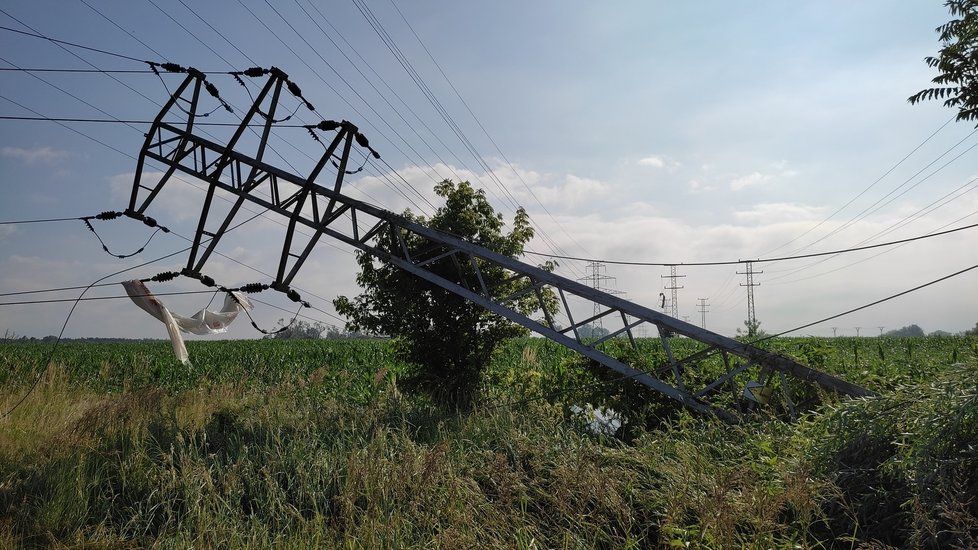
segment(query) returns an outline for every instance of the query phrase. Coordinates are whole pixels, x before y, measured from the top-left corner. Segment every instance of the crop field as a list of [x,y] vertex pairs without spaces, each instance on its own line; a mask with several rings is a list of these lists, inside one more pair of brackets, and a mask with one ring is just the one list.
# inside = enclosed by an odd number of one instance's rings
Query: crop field
[[[687,413],[670,402],[593,369],[572,352],[540,338],[511,340],[496,352],[473,410],[447,411],[400,387],[398,378],[411,370],[388,340],[284,340],[188,342],[192,367],[176,362],[167,343],[61,343],[49,363],[51,344],[0,343],[0,414],[12,410],[0,423],[0,547],[157,548],[405,548],[641,548],[975,547],[978,535],[978,337],[917,338],[776,338],[761,345],[878,392],[879,398],[849,401],[821,394],[797,422],[786,422],[763,414],[737,427]],[[663,354],[658,340],[642,340],[640,350],[654,364]],[[699,344],[675,337],[673,348]],[[706,360],[697,367],[706,371],[720,367]]]

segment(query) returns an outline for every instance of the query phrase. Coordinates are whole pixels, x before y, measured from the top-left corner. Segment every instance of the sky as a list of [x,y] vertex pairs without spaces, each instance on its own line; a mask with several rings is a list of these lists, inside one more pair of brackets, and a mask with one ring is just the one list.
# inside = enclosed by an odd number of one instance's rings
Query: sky
[[[108,123],[0,119],[0,222],[77,217],[126,208],[144,134],[182,75],[146,73],[147,61],[175,63],[204,70],[236,112],[214,111],[207,121],[234,123],[262,82],[236,83],[227,71],[279,66],[317,109],[311,113],[290,97],[282,103],[295,117],[275,128],[266,161],[302,175],[323,150],[297,125],[341,118],[355,123],[382,157],[345,179],[343,193],[396,212],[431,213],[436,181],[466,179],[482,189],[508,221],[518,204],[528,210],[537,232],[527,251],[601,260],[602,285],[657,310],[670,268],[612,263],[681,264],[774,258],[839,250],[920,236],[978,223],[978,135],[939,102],[910,105],[906,100],[937,75],[923,60],[940,48],[935,28],[949,19],[940,1],[700,2],[391,2],[387,0],[317,3],[306,0],[169,1],[15,0],[0,11],[0,116],[112,120]],[[9,302],[74,299],[80,291],[17,293],[143,278],[183,266],[187,253],[158,259],[185,248],[199,216],[203,193],[193,182],[171,182],[147,212],[174,232],[156,235],[140,254],[122,261],[104,253],[97,238],[79,221],[0,225],[0,332],[39,337],[60,332],[72,302],[18,304]],[[892,246],[823,257],[754,263],[756,317],[767,332],[785,331],[872,303],[978,264],[977,228]],[[978,322],[978,268],[869,308],[791,333],[799,335],[874,335],[915,323],[927,331],[964,331]],[[701,325],[711,330],[732,336],[747,316],[746,265],[677,266],[678,316]],[[267,214],[228,235],[203,271],[227,286],[266,281],[278,258],[283,221]],[[325,324],[341,325],[330,300],[358,293],[353,251],[341,242],[322,242],[293,283],[316,308],[302,313]],[[165,338],[164,327],[124,298],[81,301],[68,320],[65,336]],[[153,231],[131,219],[92,223],[109,249],[124,254],[140,248]],[[293,303],[278,293],[263,293],[252,315],[267,329],[294,314]],[[209,304],[210,294],[163,296],[170,309],[187,316]],[[556,272],[573,280],[587,277],[588,262],[561,258]],[[180,280],[151,286],[158,293],[204,290],[194,281]],[[248,322],[238,322],[225,337],[260,338]],[[92,288],[87,298],[122,296],[121,285]],[[34,33],[99,51],[58,44],[14,31]],[[226,139],[228,127],[211,126],[209,136]],[[161,166],[147,166],[144,177],[158,177]],[[528,253],[526,261],[539,264],[547,257]],[[140,72],[71,72],[67,69]],[[201,108],[220,107],[208,97]]]

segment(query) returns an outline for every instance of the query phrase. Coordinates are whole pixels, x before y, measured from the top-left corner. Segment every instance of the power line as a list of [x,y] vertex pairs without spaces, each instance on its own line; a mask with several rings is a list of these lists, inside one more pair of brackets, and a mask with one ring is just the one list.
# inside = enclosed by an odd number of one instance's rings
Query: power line
[[71,307],[67,315],[60,331],[47,357],[43,363],[43,367],[25,394],[9,409],[3,414],[0,418],[5,418],[15,411],[27,398],[36,388],[42,377],[49,367],[60,343],[69,321],[73,313],[82,299],[89,289],[107,279],[138,268],[164,260],[190,250],[190,246],[179,251],[168,254],[149,261],[114,272],[97,279],[85,288]]
[[[38,72],[61,73],[98,74],[158,74],[153,71],[146,69],[133,70],[113,69],[79,69],[57,68],[40,68],[34,67],[30,68],[16,67],[2,67],[0,72]],[[205,74],[215,74],[202,71],[201,72]]]
[[838,227],[808,244],[793,250],[792,254],[810,247],[838,233],[878,211],[926,181],[976,147],[978,143],[974,144],[921,179],[897,195],[884,202],[883,201],[908,184],[915,178],[978,132],[978,128],[952,146],[939,156],[919,170],[898,186]]
[[[106,296],[81,298],[53,299],[35,300],[8,302],[0,302],[0,306],[45,304],[84,301],[92,301],[112,299],[119,299],[130,298],[130,295],[121,295],[119,296]],[[148,294],[134,295],[135,296],[161,296],[176,295],[199,294],[206,294],[213,293],[213,290],[202,290],[200,291],[179,291]]]
[[502,151],[499,146],[473,111],[454,84],[442,68],[395,2],[391,0],[391,4],[399,15],[432,62],[476,123],[493,146],[535,201],[568,238],[583,251],[584,248],[556,219],[534,192]]
[[[77,48],[125,59],[142,63],[149,63],[149,61],[144,60],[129,56],[78,44],[62,40],[51,38],[36,32],[28,32],[11,28],[4,26],[0,26],[0,30],[2,30],[47,40],[53,43],[65,45]],[[0,8],[0,12],[19,22],[19,20],[7,12]]]
[[[785,281],[784,278],[814,266],[827,260],[820,260],[801,269],[792,270],[777,277],[771,278],[769,284],[776,285],[784,285],[809,280],[833,273],[859,264],[876,258],[880,256],[891,252],[903,245],[899,245],[893,249],[885,250],[873,255],[839,267],[813,275]],[[959,218],[941,227],[944,227],[978,214],[978,210]]]
[[[0,120],[35,121],[60,122],[91,123],[122,124],[128,125],[137,124],[151,124],[155,121],[149,120],[119,119],[73,118],[33,116],[35,117],[22,116],[0,115]],[[227,122],[217,122],[195,121],[193,126],[241,127],[239,123]],[[275,126],[282,128],[305,128],[304,124],[288,124],[280,123]],[[265,125],[258,123],[248,124],[248,127],[262,127]],[[164,124],[174,124],[173,122],[163,121]]]
[[676,265],[689,266],[713,266],[784,261],[847,253],[905,243],[944,235],[978,227],[978,223],[940,232],[927,234],[905,239],[832,251],[791,256],[745,260],[739,260],[704,262],[669,262],[665,263],[655,262],[622,261],[603,259],[598,259],[549,254],[531,251],[525,251],[526,254],[559,259],[589,262],[596,262],[619,265],[667,267]]
[[838,318],[885,302],[924,288],[928,287],[978,268],[978,264],[972,266],[923,284],[862,306],[855,308],[799,326],[763,338],[757,341],[765,340],[800,330]]
[[815,225],[799,235],[779,246],[766,252],[765,254],[771,253],[787,246],[810,233],[827,222],[869,191],[910,157],[953,121],[957,118],[953,116],[942,125],[896,163],[869,185],[843,205]]
[[[102,141],[86,133],[84,133],[61,122],[56,120],[51,120],[66,129],[101,145],[116,152],[133,160],[137,160],[136,157]],[[46,118],[38,112],[15,101],[0,94],[0,98],[10,102],[25,110],[29,111],[42,118]]]
[[[914,219],[918,219],[946,205],[967,193],[978,188],[978,184],[974,184],[978,178],[974,178],[908,216],[871,236],[860,241],[854,246],[859,246],[877,237],[888,234],[911,223]],[[826,258],[795,268],[787,270],[781,270],[783,273],[771,279],[773,281],[786,278],[825,262],[832,258]],[[804,280],[834,272],[849,266],[859,264],[865,259],[815,276],[807,277],[798,280]],[[940,226],[938,230],[970,217],[972,213]],[[876,258],[880,253],[866,259]],[[973,186],[969,189],[964,189],[970,185]],[[933,232],[927,235],[937,234]]]

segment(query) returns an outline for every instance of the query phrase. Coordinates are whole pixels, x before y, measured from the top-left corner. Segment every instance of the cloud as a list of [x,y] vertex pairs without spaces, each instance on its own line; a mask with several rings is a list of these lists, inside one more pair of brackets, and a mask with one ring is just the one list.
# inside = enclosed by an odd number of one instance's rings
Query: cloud
[[679,162],[662,155],[650,155],[639,160],[637,164],[641,166],[654,168],[657,169],[664,169],[670,172],[676,171],[681,165]]
[[665,160],[661,156],[653,155],[640,159],[637,164],[644,166],[648,166],[656,168],[664,168],[666,164]]
[[[163,212],[163,216],[159,216],[159,221],[165,225],[169,222],[182,222],[199,217],[206,193],[206,184],[189,177],[173,175],[154,199],[146,214],[153,215],[150,211]],[[111,192],[114,198],[124,200],[128,203],[134,179],[134,173],[122,173],[109,178]],[[144,171],[141,180],[142,185],[151,187],[158,183],[164,174],[164,172]],[[227,208],[228,202],[220,198],[212,203],[214,210],[210,216],[222,215]],[[149,193],[145,190],[140,193],[140,200],[144,200]],[[225,194],[217,194],[216,196],[226,198]]]
[[[596,201],[604,201],[610,189],[607,183],[593,179],[581,177],[571,174],[564,175],[563,182],[555,182],[549,186],[540,184],[550,178],[540,178],[528,184],[533,191],[533,196],[549,209],[572,209],[584,203],[592,204]],[[528,210],[536,210],[536,200],[525,200]]]
[[69,157],[71,153],[64,151],[55,150],[50,147],[43,147],[31,149],[26,149],[15,147],[3,147],[0,151],[0,156],[11,158],[19,159],[28,164],[53,164],[61,161]]
[[755,171],[753,173],[733,179],[730,183],[731,190],[735,191],[739,191],[749,187],[761,185],[772,179],[770,175],[765,174]]
[[762,223],[771,224],[783,222],[792,222],[815,219],[820,216],[821,208],[791,203],[761,203],[752,206],[749,210],[734,211],[734,217],[737,221],[751,223]]
[[0,224],[0,240],[4,240],[7,237],[14,234],[17,230],[16,226],[8,224]]
[[712,185],[705,184],[700,181],[696,179],[688,180],[688,189],[691,194],[696,194],[710,192],[716,190],[716,186]]

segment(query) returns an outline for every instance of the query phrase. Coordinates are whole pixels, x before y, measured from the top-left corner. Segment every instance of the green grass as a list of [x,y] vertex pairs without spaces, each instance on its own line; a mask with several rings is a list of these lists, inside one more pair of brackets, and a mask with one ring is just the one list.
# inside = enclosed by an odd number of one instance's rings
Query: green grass
[[[592,394],[575,393],[573,384],[595,379],[569,351],[536,339],[507,342],[487,375],[482,406],[460,416],[397,390],[396,379],[403,370],[384,341],[254,342],[191,343],[192,369],[174,361],[166,344],[70,344],[61,349],[34,392],[0,426],[0,547],[158,548],[405,548],[595,548],[702,547],[806,548],[887,544],[906,547],[967,548],[978,538],[978,367],[972,338],[916,339],[778,339],[769,346],[884,393],[879,400],[835,401],[791,424],[766,419],[735,427],[672,409],[653,430],[637,430],[626,440],[593,435],[567,415],[567,406]],[[2,345],[0,409],[7,411],[26,391],[45,356],[43,346]]]

